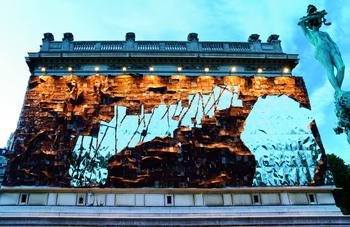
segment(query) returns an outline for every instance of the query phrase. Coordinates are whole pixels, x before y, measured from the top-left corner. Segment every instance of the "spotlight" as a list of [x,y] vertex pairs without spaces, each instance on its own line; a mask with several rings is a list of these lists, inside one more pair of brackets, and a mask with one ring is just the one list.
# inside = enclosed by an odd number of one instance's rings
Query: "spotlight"
[[149,71],[154,71],[154,67],[152,66],[150,66],[149,69]]
[[205,67],[204,70],[205,72],[209,72],[209,70],[210,72],[209,67]]
[[258,68],[257,71],[257,73],[262,73],[263,71],[263,69],[262,68]]
[[179,72],[182,71],[183,68],[180,66],[178,67],[177,68],[178,73]]
[[73,68],[71,67],[69,67],[66,69],[70,72],[72,72]]
[[237,71],[237,70],[235,66],[231,67],[231,71],[230,69],[231,73],[233,73]]
[[290,68],[288,67],[284,67],[283,69],[283,73],[287,74],[290,73]]
[[100,68],[96,66],[95,69],[95,71],[99,71],[100,69]]
[[123,68],[122,66],[122,71],[127,71],[127,67],[125,65]]
[[46,68],[45,67],[41,67],[41,72],[46,72]]

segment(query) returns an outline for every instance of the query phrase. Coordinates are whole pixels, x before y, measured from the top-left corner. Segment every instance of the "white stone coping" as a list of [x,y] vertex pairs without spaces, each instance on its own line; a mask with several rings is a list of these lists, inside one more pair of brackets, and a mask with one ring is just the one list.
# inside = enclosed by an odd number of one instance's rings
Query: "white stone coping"
[[333,205],[315,206],[304,205],[296,206],[286,205],[288,206],[250,206],[228,207],[98,207],[64,206],[53,206],[49,207],[45,206],[6,206],[0,207],[0,216],[14,217],[25,216],[29,216],[34,213],[40,214],[40,216],[51,217],[57,216],[76,217],[83,216],[98,217],[143,218],[157,218],[173,216],[173,218],[180,217],[184,218],[186,217],[199,218],[203,216],[210,217],[261,217],[274,216],[278,217],[287,216],[319,216],[321,211],[325,215],[334,216],[341,215],[339,209]]
[[79,188],[57,187],[35,186],[16,186],[12,187],[6,186],[0,186],[0,193],[9,192],[60,192],[62,193],[67,192],[77,193],[81,192],[102,193],[177,193],[181,194],[192,193],[248,193],[271,192],[312,192],[331,192],[335,190],[340,189],[333,186],[298,186],[276,187],[237,187],[215,188]]

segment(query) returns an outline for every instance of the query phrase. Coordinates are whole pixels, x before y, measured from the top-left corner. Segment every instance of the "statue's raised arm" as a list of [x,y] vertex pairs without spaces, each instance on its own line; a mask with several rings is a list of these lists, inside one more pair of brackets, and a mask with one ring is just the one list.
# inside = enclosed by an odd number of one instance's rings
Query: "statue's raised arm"
[[323,24],[327,26],[331,25],[331,23],[329,22],[325,22],[327,21],[325,17],[328,13],[325,10],[319,11],[318,12],[316,6],[310,5],[308,7],[307,13],[308,11],[308,15],[301,18],[300,19],[298,25],[304,24],[308,26],[311,30],[313,26],[319,26],[319,27]]
[[298,24],[302,29],[306,38],[314,45],[314,44],[311,33],[310,32],[310,31],[307,26],[307,17],[303,17],[299,20]]
[[298,24],[302,29],[306,37],[310,42],[312,44],[316,47],[318,43],[318,34],[312,31],[318,31],[322,24],[329,26],[332,23],[327,23],[325,17],[328,13],[324,10],[318,12],[316,7],[312,5],[309,5],[307,11],[307,15],[300,18]]

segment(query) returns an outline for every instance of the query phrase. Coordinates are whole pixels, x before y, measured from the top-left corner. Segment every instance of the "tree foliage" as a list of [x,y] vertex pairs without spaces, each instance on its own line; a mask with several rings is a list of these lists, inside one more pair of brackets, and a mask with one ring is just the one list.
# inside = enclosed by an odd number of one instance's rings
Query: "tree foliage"
[[344,214],[350,214],[350,165],[346,165],[342,159],[337,156],[333,154],[328,154],[327,157],[330,169],[333,174],[336,187],[342,188],[341,190],[337,190],[334,192],[334,196],[336,201],[337,206],[341,209]]

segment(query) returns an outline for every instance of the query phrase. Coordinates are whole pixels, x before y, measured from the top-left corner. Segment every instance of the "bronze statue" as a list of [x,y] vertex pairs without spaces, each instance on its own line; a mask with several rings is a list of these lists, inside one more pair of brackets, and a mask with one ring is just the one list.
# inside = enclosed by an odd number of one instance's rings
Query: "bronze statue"
[[[301,18],[298,24],[303,30],[306,37],[315,48],[315,57],[325,68],[327,72],[328,79],[335,90],[339,92],[344,78],[345,66],[342,59],[340,52],[335,42],[331,38],[328,33],[318,30],[323,25],[321,24],[330,25],[330,23],[326,23],[326,19],[324,18],[327,14],[326,10],[318,11],[316,7],[312,5],[308,5],[307,15]],[[335,77],[334,73],[334,66],[337,70],[337,73]]]
[[[301,18],[300,19],[298,24],[302,29],[306,37],[315,48],[315,58],[323,65],[326,70],[328,79],[335,91],[335,98],[336,114],[338,118],[338,125],[334,131],[338,134],[345,132],[347,135],[348,142],[350,143],[350,92],[341,91],[341,87],[344,79],[345,67],[339,49],[336,44],[331,38],[328,33],[319,30],[323,24],[327,26],[331,25],[331,23],[327,23],[325,17],[327,14],[326,10],[318,11],[314,5],[309,5],[307,9],[307,15]],[[336,76],[334,73],[334,68],[336,68]]]

